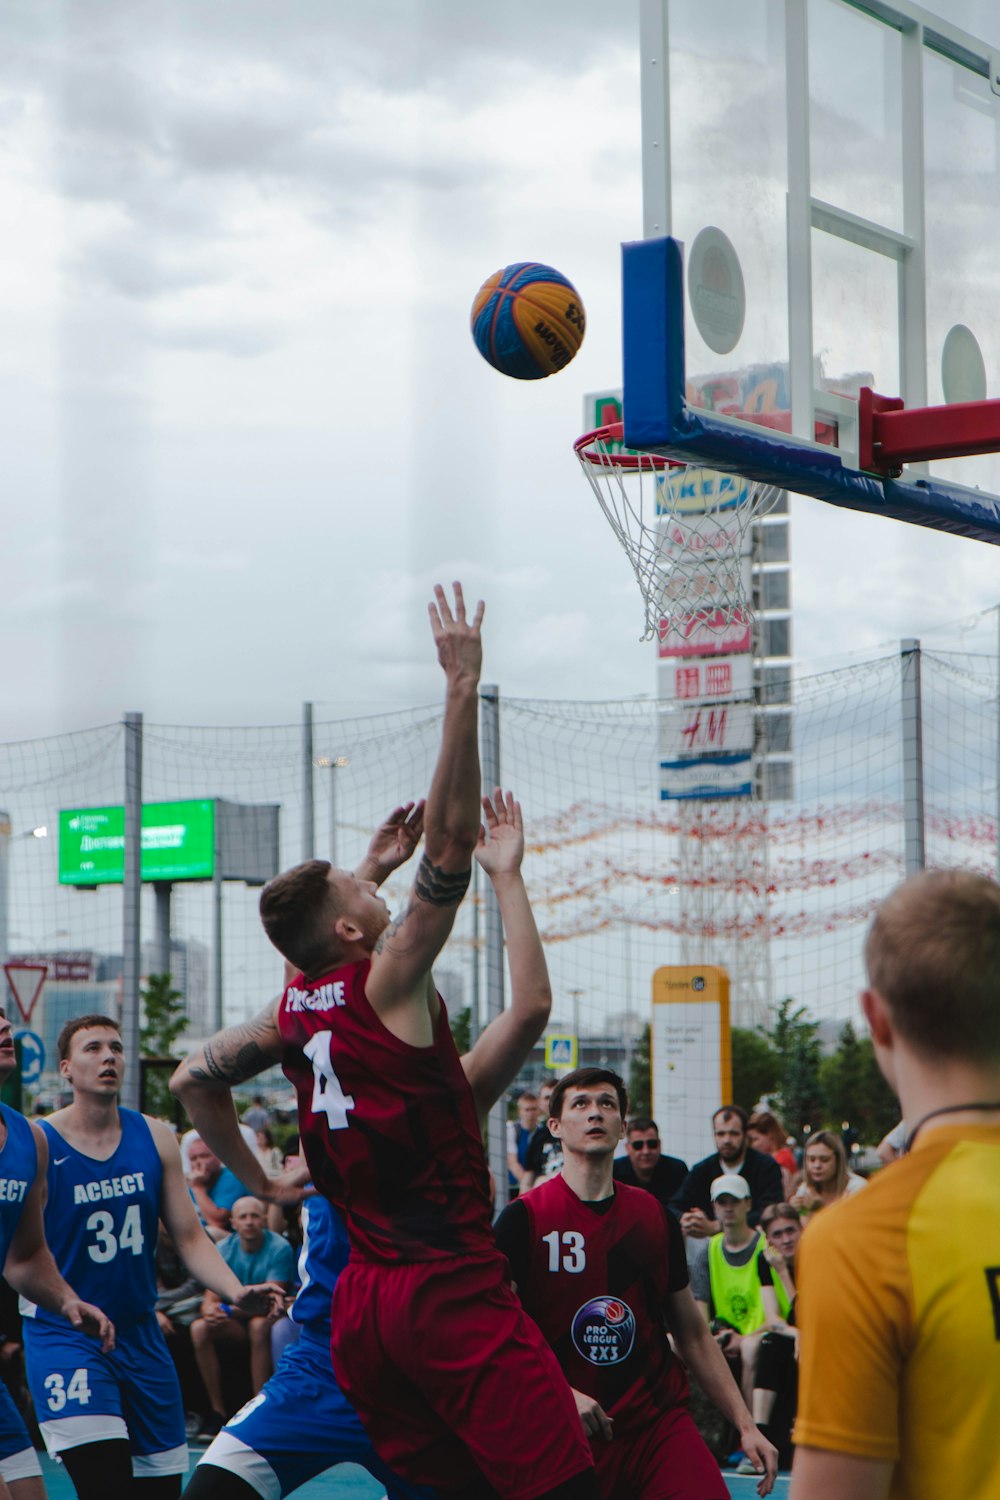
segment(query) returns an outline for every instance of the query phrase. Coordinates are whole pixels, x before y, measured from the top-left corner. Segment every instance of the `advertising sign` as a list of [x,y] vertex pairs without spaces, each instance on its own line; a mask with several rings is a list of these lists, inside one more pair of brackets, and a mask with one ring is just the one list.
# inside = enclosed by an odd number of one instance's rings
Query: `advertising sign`
[[718,702],[751,700],[752,696],[752,657],[748,654],[738,656],[678,659],[662,663],[659,668],[659,699],[668,702]]
[[746,798],[752,795],[753,762],[751,753],[717,754],[660,761],[660,800],[706,800],[739,797]]
[[662,1140],[670,1143],[671,1152],[690,1162],[703,1158],[712,1115],[722,1104],[731,1102],[731,1049],[728,972],[720,966],[671,965],[658,968],[653,975],[653,1014],[651,1034],[652,1076],[652,1113],[658,1123]]
[[717,610],[708,613],[704,611],[674,620],[661,619],[659,628],[658,655],[660,659],[696,656],[750,653],[752,642],[752,623],[749,611],[737,611],[728,622],[724,611]]
[[[210,880],[214,875],[215,824],[213,799],[144,804],[141,815],[141,879],[145,881]],[[90,886],[123,882],[125,834],[123,806],[59,811],[59,883],[71,885]]]
[[752,704],[695,705],[677,708],[674,712],[660,715],[659,732],[660,757],[666,761],[712,752],[734,752],[751,753],[754,745],[754,708]]

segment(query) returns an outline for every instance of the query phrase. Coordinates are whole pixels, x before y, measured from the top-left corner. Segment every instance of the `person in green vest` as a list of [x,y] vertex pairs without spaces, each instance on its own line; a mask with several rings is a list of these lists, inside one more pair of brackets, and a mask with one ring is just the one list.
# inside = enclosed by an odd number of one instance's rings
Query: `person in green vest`
[[740,1174],[723,1174],[712,1183],[711,1196],[721,1230],[708,1244],[706,1312],[719,1343],[740,1382],[747,1400],[752,1399],[754,1374],[760,1341],[767,1327],[782,1325],[770,1267],[764,1255],[765,1236],[747,1223],[752,1207],[749,1184]]

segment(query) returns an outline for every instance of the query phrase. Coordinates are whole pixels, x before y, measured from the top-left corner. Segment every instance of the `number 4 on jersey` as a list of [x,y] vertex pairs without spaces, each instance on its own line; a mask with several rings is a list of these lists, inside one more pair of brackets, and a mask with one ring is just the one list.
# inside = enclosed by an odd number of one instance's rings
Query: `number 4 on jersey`
[[305,1055],[311,1062],[314,1074],[314,1088],[311,1104],[313,1114],[326,1116],[330,1130],[345,1129],[349,1125],[348,1112],[356,1107],[353,1097],[344,1093],[342,1086],[332,1065],[330,1056],[331,1034],[326,1031],[316,1033],[303,1049]]

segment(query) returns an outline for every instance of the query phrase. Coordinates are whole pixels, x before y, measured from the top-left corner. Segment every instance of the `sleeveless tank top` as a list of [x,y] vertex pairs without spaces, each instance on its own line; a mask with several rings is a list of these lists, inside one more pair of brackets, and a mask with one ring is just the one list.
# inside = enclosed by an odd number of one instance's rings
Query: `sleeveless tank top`
[[7,1132],[0,1158],[0,1271],[4,1263],[19,1222],[27,1195],[35,1179],[38,1162],[35,1140],[30,1126],[21,1114],[6,1105],[0,1105],[0,1110]]
[[753,1253],[743,1266],[732,1266],[726,1259],[723,1252],[723,1235],[719,1233],[711,1238],[708,1251],[711,1292],[714,1309],[717,1316],[723,1318],[742,1335],[748,1334],[763,1326],[766,1320],[758,1271],[758,1262],[765,1244],[765,1237],[759,1233]]

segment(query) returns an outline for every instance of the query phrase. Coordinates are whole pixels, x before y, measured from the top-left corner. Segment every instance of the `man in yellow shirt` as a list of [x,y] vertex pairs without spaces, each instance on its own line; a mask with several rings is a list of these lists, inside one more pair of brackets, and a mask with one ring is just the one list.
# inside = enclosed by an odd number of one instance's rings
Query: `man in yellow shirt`
[[894,891],[877,911],[864,949],[869,986],[860,997],[880,1068],[899,1097],[909,1130],[907,1154],[878,1175],[867,1191],[823,1210],[808,1227],[799,1254],[800,1394],[791,1500],[999,1500],[997,1445],[1000,1435],[1000,885],[972,872],[954,870],[919,873]]

